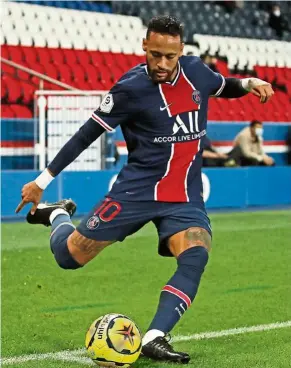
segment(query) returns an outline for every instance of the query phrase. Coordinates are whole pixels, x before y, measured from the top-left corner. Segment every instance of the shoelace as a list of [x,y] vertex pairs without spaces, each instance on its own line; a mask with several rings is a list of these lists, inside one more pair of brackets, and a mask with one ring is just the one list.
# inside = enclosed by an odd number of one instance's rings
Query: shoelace
[[171,338],[170,334],[166,334],[165,336],[158,340],[159,341],[155,343],[156,348],[157,347],[162,348],[162,350],[168,350],[173,351],[173,349],[171,345],[169,343],[171,339]]

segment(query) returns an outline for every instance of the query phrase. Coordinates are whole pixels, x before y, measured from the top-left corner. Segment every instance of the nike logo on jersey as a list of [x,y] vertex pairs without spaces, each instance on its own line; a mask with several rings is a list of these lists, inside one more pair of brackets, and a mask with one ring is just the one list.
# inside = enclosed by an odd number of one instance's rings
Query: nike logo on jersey
[[163,107],[160,107],[160,111],[164,111],[166,109],[173,104],[171,103]]

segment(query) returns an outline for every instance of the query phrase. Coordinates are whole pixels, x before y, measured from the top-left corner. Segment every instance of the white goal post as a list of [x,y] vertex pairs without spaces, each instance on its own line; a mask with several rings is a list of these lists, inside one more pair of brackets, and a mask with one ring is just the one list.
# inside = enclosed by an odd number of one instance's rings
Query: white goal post
[[[103,95],[108,91],[81,91],[77,90],[71,91],[51,91],[39,90],[35,92],[35,156],[38,160],[37,166],[39,170],[44,170],[47,165],[64,145],[75,133],[90,117],[94,111],[98,108],[102,100]],[[73,162],[65,169],[71,171],[90,171],[101,170],[104,166],[104,139],[98,139]]]

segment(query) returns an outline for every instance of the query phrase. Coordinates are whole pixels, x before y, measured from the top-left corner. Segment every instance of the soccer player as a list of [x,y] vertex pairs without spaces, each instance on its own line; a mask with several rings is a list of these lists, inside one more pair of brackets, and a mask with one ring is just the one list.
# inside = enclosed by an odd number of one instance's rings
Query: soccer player
[[[146,63],[138,65],[125,73],[104,98],[100,106],[59,152],[55,158],[36,180],[25,185],[22,190],[22,200],[15,212],[19,212],[29,201],[34,204],[27,216],[27,221],[32,224],[41,224],[52,227],[50,241],[51,249],[59,266],[65,269],[78,269],[88,263],[106,247],[117,241],[122,241],[152,220],[158,230],[160,255],[176,257],[178,269],[162,289],[156,314],[143,338],[142,354],[153,359],[173,362],[188,363],[191,357],[186,353],[175,351],[166,337],[193,302],[204,270],[208,260],[211,243],[211,225],[204,206],[201,170],[203,143],[206,133],[207,109],[209,97],[237,98],[249,92],[258,97],[262,103],[267,102],[274,93],[270,84],[255,78],[245,79],[225,78],[209,69],[197,56],[183,56],[183,29],[179,20],[171,16],[157,16],[150,21],[142,47],[146,54]],[[77,207],[70,199],[51,204],[40,203],[43,191],[56,176],[105,131],[111,131],[120,124],[128,147],[128,162],[121,171],[111,190],[100,203],[96,205],[75,229],[70,218]]]

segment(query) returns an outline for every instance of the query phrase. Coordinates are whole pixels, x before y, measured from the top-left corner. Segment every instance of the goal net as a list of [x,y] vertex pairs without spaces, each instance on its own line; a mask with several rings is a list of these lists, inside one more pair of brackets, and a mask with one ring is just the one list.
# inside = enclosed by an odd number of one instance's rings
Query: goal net
[[[40,90],[35,92],[35,123],[36,135],[35,149],[37,160],[37,166],[39,170],[44,170],[48,163],[51,162],[61,148],[90,117],[94,111],[98,108],[106,91],[46,91]],[[65,169],[71,171],[86,171],[101,170],[104,166],[105,158],[103,154],[104,150],[104,136],[103,139],[98,139],[94,142],[73,162]]]

